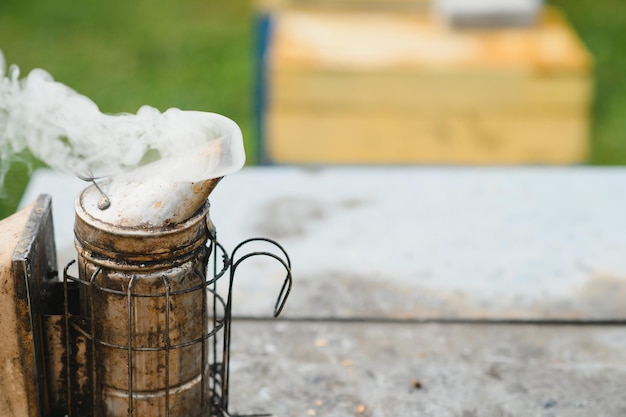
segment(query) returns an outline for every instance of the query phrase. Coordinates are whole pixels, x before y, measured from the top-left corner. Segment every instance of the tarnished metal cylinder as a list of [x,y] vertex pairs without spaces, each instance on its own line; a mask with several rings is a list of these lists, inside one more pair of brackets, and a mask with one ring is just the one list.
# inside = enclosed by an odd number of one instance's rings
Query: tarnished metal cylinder
[[207,364],[207,329],[206,264],[209,250],[206,245],[208,234],[206,223],[208,211],[208,203],[184,223],[159,227],[124,227],[103,222],[94,217],[94,211],[99,209],[85,202],[85,191],[76,202],[75,243],[78,254],[79,279],[87,285],[81,285],[81,310],[93,355],[93,367],[86,372],[94,393],[94,417],[144,416],[157,417],[192,417],[205,415],[208,389],[206,380]]

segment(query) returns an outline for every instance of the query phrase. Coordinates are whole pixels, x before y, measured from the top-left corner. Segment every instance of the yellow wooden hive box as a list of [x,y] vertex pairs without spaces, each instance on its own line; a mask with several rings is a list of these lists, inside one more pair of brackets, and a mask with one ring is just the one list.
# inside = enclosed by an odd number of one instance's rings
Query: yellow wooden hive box
[[429,13],[310,11],[279,11],[273,18],[272,34],[265,59],[267,88],[267,102],[264,111],[264,149],[269,160],[279,163],[406,163],[441,164],[567,164],[585,161],[589,145],[589,110],[593,92],[592,59],[563,16],[556,9],[546,8],[537,24],[528,28],[484,29],[453,29]]
[[262,11],[277,11],[290,9],[307,10],[316,10],[331,9],[336,10],[347,9],[353,11],[356,9],[367,10],[380,10],[405,9],[425,9],[431,5],[431,0],[254,0],[255,8]]

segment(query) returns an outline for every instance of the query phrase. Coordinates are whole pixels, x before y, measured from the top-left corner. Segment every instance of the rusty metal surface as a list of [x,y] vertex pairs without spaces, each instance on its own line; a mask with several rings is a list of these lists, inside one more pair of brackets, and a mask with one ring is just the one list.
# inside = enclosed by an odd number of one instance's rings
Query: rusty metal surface
[[26,379],[25,384],[28,390],[28,399],[29,417],[38,417],[49,412],[47,399],[48,393],[47,382],[45,377],[43,324],[42,319],[44,302],[41,289],[46,287],[47,282],[57,277],[56,265],[57,266],[51,210],[51,197],[47,195],[40,195],[37,199],[34,207],[24,228],[20,239],[13,254],[13,268],[15,283],[15,294],[17,306],[18,326],[17,330],[22,350],[21,365]]
[[76,201],[75,207],[76,213],[76,219],[74,227],[77,243],[87,251],[96,253],[102,257],[111,258],[112,264],[106,267],[122,268],[124,263],[128,262],[132,263],[142,262],[147,264],[152,263],[165,259],[167,264],[171,264],[172,260],[178,260],[184,254],[203,245],[206,241],[206,221],[208,214],[207,205],[196,211],[192,217],[181,223],[165,227],[151,226],[129,226],[107,223],[97,218],[96,208],[86,205],[86,195],[95,193],[93,185],[85,190]]
[[626,326],[495,325],[429,324],[353,322],[299,322],[235,321],[233,325],[231,399],[234,411],[242,413],[269,412],[281,417],[290,416],[517,417],[537,416],[544,417],[614,417],[626,415],[626,396],[622,393],[626,374]]
[[[208,312],[209,306],[206,293],[206,271],[209,249],[206,245],[208,236],[206,221],[208,210],[207,204],[186,222],[165,228],[131,228],[98,222],[82,209],[78,201],[75,228],[78,278],[64,275],[80,287],[81,315],[72,317],[68,325],[76,328],[88,339],[87,348],[92,355],[92,363],[85,368],[85,376],[93,394],[91,412],[95,417],[140,416],[199,416],[208,414],[210,388],[208,380],[209,344],[205,336],[210,330]],[[80,415],[74,408],[70,405],[70,415]],[[69,373],[77,376],[81,373],[79,369]]]

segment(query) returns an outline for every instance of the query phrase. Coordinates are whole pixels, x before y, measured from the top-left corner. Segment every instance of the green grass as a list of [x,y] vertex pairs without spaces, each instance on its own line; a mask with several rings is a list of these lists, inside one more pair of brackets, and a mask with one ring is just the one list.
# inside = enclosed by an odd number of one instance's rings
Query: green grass
[[594,2],[583,0],[551,0],[550,3],[561,7],[594,57],[595,68],[596,93],[592,111],[592,144],[589,163],[603,165],[626,165],[626,47],[623,40],[626,39],[626,24],[624,24],[626,13],[626,3],[622,0],[605,0]]
[[[136,112],[141,105],[147,104],[162,110],[170,107],[217,112],[235,120],[243,129],[249,160],[254,161],[252,102],[253,87],[252,16],[250,3],[244,1],[156,0],[116,0],[98,1],[60,0],[1,0],[0,5],[0,47],[8,64],[19,64],[23,75],[38,67],[49,71],[55,78],[95,101],[104,113]],[[27,179],[25,164],[17,163],[12,166],[5,185],[5,195],[0,200],[0,219],[12,213],[20,199]]]
[[[8,63],[17,63],[24,74],[36,67],[44,68],[58,80],[93,99],[105,113],[136,112],[141,105],[148,104],[163,110],[170,107],[218,112],[228,116],[239,123],[244,133],[250,161],[254,161],[253,114],[253,22],[251,0],[216,1],[212,0],[132,0],[85,1],[73,0],[1,0],[0,5],[0,46]],[[589,162],[595,164],[626,164],[626,47],[622,47],[626,34],[626,26],[621,23],[626,13],[626,3],[622,0],[603,0],[597,3],[586,0],[549,0],[563,9],[595,58],[596,98],[593,107],[592,152]],[[5,185],[5,197],[0,198],[0,219],[14,211],[27,181],[27,171],[24,164],[13,164]]]

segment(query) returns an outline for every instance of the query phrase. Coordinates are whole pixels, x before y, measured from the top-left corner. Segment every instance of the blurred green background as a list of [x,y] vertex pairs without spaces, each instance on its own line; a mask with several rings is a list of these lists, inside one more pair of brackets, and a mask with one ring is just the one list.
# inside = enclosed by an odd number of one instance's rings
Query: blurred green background
[[[1,0],[0,5],[0,46],[8,64],[15,63],[20,66],[23,75],[38,67],[47,70],[57,80],[94,100],[105,113],[136,112],[141,105],[147,104],[162,110],[171,107],[218,112],[235,120],[243,130],[250,164],[255,162],[254,111],[254,8],[251,0],[211,1],[134,0],[83,1],[73,0]],[[626,11],[626,3],[622,0],[603,0],[599,2],[584,0],[553,0],[549,2],[562,8],[595,58],[596,98],[593,106],[592,151],[589,162],[593,164],[626,164],[626,48],[623,41],[626,37],[626,25],[622,24]],[[14,163],[6,179],[4,196],[0,198],[0,219],[14,212],[28,178],[28,169],[25,163]]]

